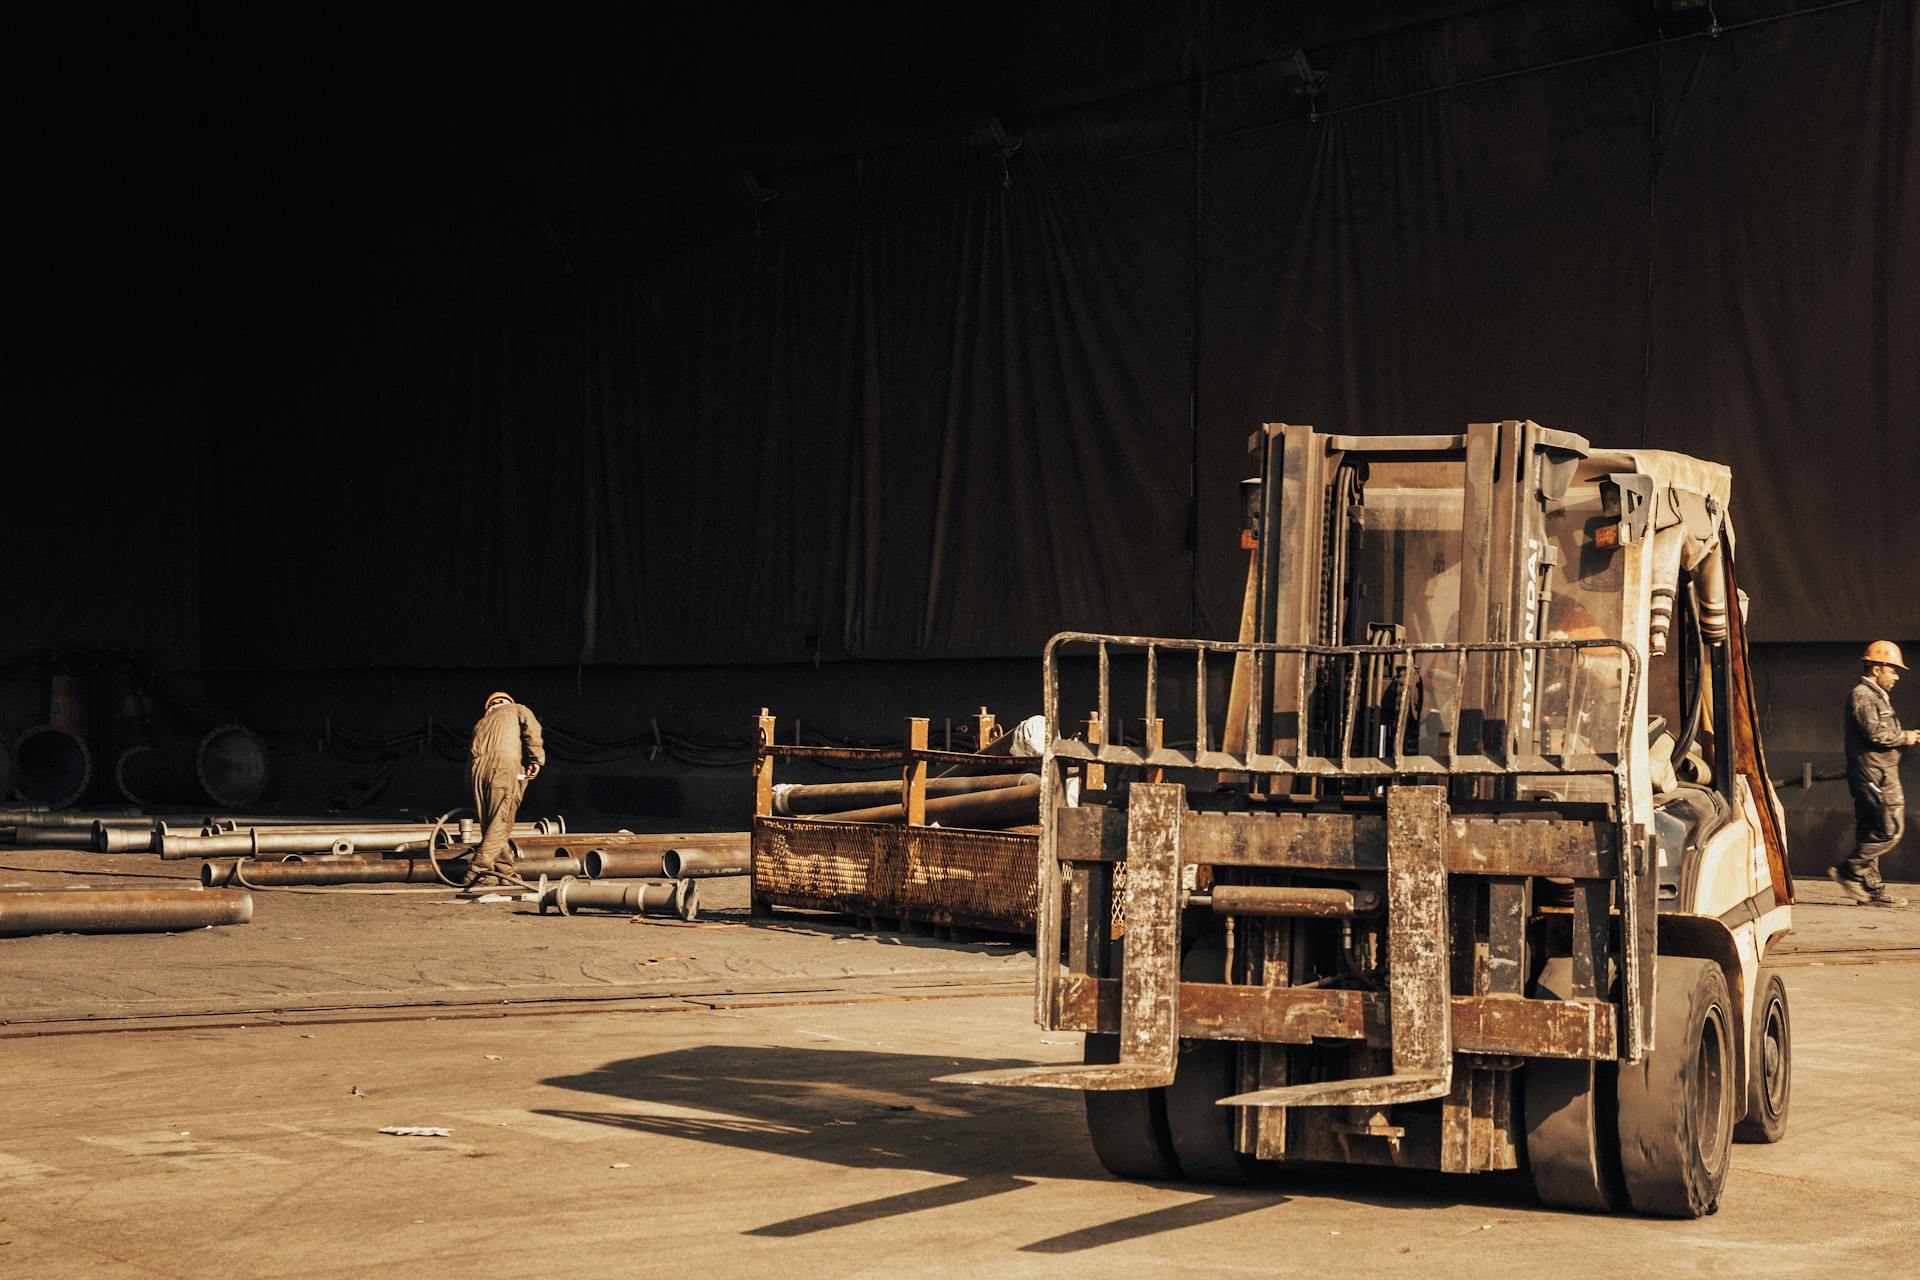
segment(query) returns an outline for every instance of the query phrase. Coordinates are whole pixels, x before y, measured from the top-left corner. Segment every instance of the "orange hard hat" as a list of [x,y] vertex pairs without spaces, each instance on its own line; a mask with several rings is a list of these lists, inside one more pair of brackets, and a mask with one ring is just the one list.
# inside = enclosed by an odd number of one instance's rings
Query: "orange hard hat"
[[514,701],[510,694],[499,691],[488,694],[484,704],[485,708],[490,709],[496,701],[504,701],[510,703]]
[[1869,644],[1862,656],[1862,662],[1892,665],[1904,671],[1906,667],[1902,652],[1897,644],[1884,640],[1878,640]]

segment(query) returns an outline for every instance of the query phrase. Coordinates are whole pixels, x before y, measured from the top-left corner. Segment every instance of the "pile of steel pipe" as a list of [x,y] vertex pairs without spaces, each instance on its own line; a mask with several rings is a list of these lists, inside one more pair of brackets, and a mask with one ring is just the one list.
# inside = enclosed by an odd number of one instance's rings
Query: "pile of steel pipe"
[[666,850],[661,857],[663,875],[674,880],[742,875],[748,874],[750,857],[747,851],[735,851],[724,848],[685,847]]
[[92,757],[84,740],[66,728],[48,724],[29,728],[16,739],[13,747],[14,789],[25,800],[44,803],[55,810],[69,806],[84,793],[92,776]]
[[216,727],[196,740],[164,746],[135,746],[122,753],[115,765],[115,781],[121,793],[137,804],[192,803],[205,799],[222,806],[248,805],[258,799],[268,785],[271,770],[265,742],[244,725],[228,724]]
[[[772,789],[772,813],[778,816],[798,816],[834,814],[898,802],[902,794],[902,781],[883,780],[819,784],[775,784]],[[929,800],[1010,788],[1039,782],[1039,775],[1029,772],[1010,772],[976,776],[944,776],[927,779],[924,793]]]
[[245,924],[252,921],[253,901],[249,892],[229,890],[212,891],[159,889],[123,890],[71,890],[0,891],[0,936],[19,936],[41,933],[95,933],[172,932],[216,925]]
[[595,882],[568,877],[556,884],[543,887],[539,897],[539,908],[543,915],[551,906],[565,916],[587,908],[633,915],[673,917],[686,921],[694,920],[698,909],[698,886],[693,881],[623,883]]
[[593,850],[641,852],[663,852],[667,849],[687,844],[747,849],[751,836],[746,832],[700,834],[686,833],[638,834],[628,831],[610,833],[570,832],[558,835],[514,836],[512,843],[522,854],[541,850],[559,856],[584,857]]
[[[1026,775],[1018,785],[927,800],[925,806],[925,822],[948,826],[979,829],[997,829],[1038,823],[1041,785],[1036,775]],[[812,815],[824,821],[903,822],[906,816],[904,807],[897,802],[868,808]]]

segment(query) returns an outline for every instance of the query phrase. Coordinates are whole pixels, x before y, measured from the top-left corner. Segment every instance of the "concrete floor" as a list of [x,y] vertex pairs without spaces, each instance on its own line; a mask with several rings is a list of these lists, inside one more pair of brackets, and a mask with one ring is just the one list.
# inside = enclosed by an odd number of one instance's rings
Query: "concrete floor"
[[[1030,1020],[1030,956],[1007,944],[934,944],[793,918],[777,928],[749,922],[739,881],[707,889],[711,910],[695,925],[539,916],[520,904],[460,904],[439,890],[260,892],[254,924],[180,935],[0,939],[6,979],[0,1049],[11,1086],[0,1105],[0,1275],[363,1276],[939,1275],[944,1276],[1403,1274],[1533,1275],[1563,1259],[1606,1268],[1610,1275],[1908,1273],[1920,1234],[1920,1102],[1907,1084],[1920,1046],[1920,908],[1897,914],[1838,905],[1828,884],[1806,885],[1785,962],[1794,1004],[1796,1086],[1788,1141],[1740,1148],[1720,1214],[1693,1224],[1543,1211],[1518,1178],[1292,1173],[1248,1192],[1116,1182],[1093,1162],[1075,1095],[937,1085],[933,1076],[995,1064],[1077,1058],[1078,1036],[1038,1032]],[[0,885],[147,883],[188,870],[153,859],[0,850]],[[448,1138],[382,1136],[392,1125],[448,1127]]]

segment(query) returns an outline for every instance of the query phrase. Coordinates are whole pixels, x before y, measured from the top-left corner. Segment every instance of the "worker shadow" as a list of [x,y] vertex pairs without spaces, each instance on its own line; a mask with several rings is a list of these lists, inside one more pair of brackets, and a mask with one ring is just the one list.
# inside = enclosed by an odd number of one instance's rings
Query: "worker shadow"
[[[603,1098],[599,1105],[536,1109],[536,1115],[851,1167],[925,1173],[949,1179],[938,1185],[766,1223],[743,1233],[764,1238],[792,1238],[1015,1194],[1046,1180],[1108,1180],[1089,1147],[1079,1094],[1049,1090],[1006,1090],[935,1083],[933,1076],[1024,1065],[1013,1061],[951,1058],[859,1050],[816,1050],[762,1046],[707,1045],[615,1062],[594,1071],[542,1080],[542,1084]],[[1287,1196],[1264,1190],[1228,1191],[1171,1183],[1168,1188],[1196,1197],[1021,1246],[1026,1253],[1071,1254],[1256,1212],[1286,1202]]]

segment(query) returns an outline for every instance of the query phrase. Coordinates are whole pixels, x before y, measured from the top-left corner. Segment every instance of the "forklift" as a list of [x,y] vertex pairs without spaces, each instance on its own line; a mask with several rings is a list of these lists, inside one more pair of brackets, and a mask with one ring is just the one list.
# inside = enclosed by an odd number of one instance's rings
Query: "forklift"
[[1269,423],[1249,441],[1256,475],[1244,485],[1242,543],[1252,554],[1236,641],[1061,633],[1046,645],[1035,1015],[1042,1028],[1085,1032],[1083,1061],[949,1077],[959,1083],[1083,1090],[1094,1153],[1118,1177],[1237,1184],[1282,1166],[1342,1164],[1464,1172],[1524,1170],[1542,1202],[1562,1209],[1693,1218],[1716,1211],[1736,1141],[1776,1142],[1784,1135],[1791,1086],[1789,1001],[1767,953],[1790,930],[1792,895],[1781,807],[1769,781],[1756,713],[1725,466],[1663,451],[1595,449],[1577,434],[1506,420],[1439,435],[1353,436]]

